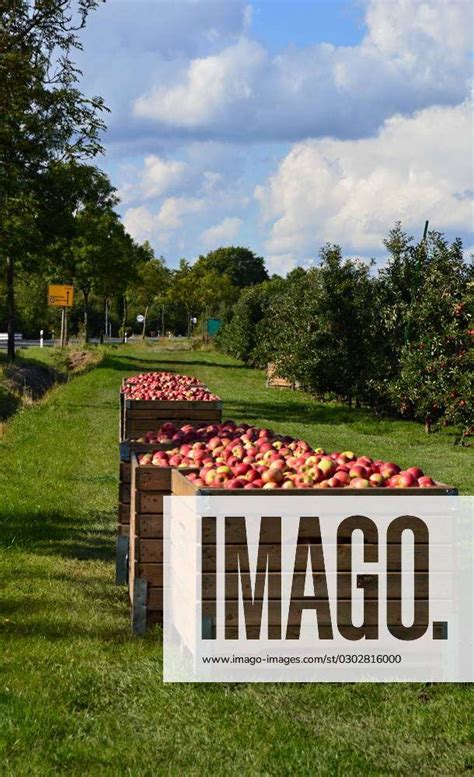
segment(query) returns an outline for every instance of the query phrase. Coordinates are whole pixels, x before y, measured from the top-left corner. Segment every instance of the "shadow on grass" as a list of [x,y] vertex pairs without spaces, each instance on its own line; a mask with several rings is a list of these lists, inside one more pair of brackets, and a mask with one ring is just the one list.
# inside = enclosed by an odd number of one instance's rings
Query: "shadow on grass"
[[78,515],[70,516],[55,511],[47,512],[40,512],[4,514],[0,512],[0,547],[7,551],[12,548],[43,555],[54,555],[77,560],[94,560],[111,561],[115,554],[115,538],[113,528],[114,516],[109,512],[100,512],[85,516]]
[[[43,511],[25,513],[19,511],[12,514],[0,513],[0,552],[5,560],[2,587],[8,586],[8,594],[4,593],[0,607],[3,635],[26,638],[39,636],[51,641],[79,638],[123,643],[131,638],[127,623],[128,600],[126,589],[115,587],[112,565],[106,567],[94,565],[94,562],[112,562],[115,557],[114,514],[105,511],[88,514],[67,515],[58,511]],[[73,562],[63,565],[64,560]]]
[[177,372],[179,367],[185,366],[189,368],[196,366],[201,366],[211,368],[245,370],[252,370],[244,364],[224,364],[218,361],[212,360],[195,359],[183,360],[172,358],[171,359],[163,358],[163,353],[159,352],[156,359],[143,360],[142,358],[122,355],[118,359],[111,355],[107,356],[102,363],[98,365],[97,369],[104,368],[118,370],[124,372],[139,368],[149,372],[156,369],[154,363],[162,368],[164,365],[167,371],[172,372]]
[[380,422],[364,410],[354,409],[343,406],[303,402],[296,397],[294,398],[284,396],[273,402],[252,399],[251,401],[235,400],[226,401],[226,413],[230,413],[239,418],[244,418],[249,421],[259,419],[268,419],[278,423],[283,422],[304,425],[310,424],[337,425],[362,421],[376,427]]

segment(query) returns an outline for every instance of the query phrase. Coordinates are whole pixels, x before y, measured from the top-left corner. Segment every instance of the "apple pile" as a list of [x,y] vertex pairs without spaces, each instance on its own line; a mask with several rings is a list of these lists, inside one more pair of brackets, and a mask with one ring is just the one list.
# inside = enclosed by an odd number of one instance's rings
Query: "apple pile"
[[214,394],[197,378],[168,372],[149,372],[124,379],[121,391],[127,399],[144,400],[161,400],[176,401],[183,400],[208,401],[219,400],[219,397]]
[[197,429],[188,424],[179,429],[171,423],[164,424],[158,432],[147,435],[149,442],[173,442],[175,447],[167,451],[153,451],[138,455],[139,464],[166,467],[193,467],[197,469],[186,476],[197,486],[233,489],[272,489],[381,488],[427,488],[437,484],[417,466],[403,470],[397,464],[356,454],[350,451],[328,453],[322,448],[313,449],[306,441],[276,434],[272,430],[226,421],[221,424],[213,424]]

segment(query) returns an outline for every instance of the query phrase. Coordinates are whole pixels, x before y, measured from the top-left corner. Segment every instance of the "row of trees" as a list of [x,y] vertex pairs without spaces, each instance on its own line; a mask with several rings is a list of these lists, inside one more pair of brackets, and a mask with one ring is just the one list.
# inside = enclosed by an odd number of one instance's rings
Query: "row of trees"
[[[110,206],[99,208],[94,204],[77,210],[68,236],[56,234],[55,250],[45,251],[37,263],[17,269],[14,287],[15,293],[16,327],[24,336],[37,338],[39,329],[43,329],[46,335],[59,332],[60,311],[47,305],[47,282],[72,282],[76,290],[75,303],[69,315],[69,332],[85,339],[107,333],[107,322],[114,336],[132,332],[139,334],[163,334],[169,331],[184,336],[202,331],[208,318],[228,319],[243,287],[250,283],[258,283],[268,279],[263,260],[247,248],[239,247],[220,248],[200,257],[193,265],[183,258],[177,268],[169,268],[163,257],[155,257],[152,247],[147,243],[138,246],[125,231],[117,215]],[[8,315],[6,282],[0,281],[0,331]],[[143,323],[137,323],[138,314],[144,318]]]
[[38,336],[38,330],[58,330],[58,312],[47,307],[47,283],[72,283],[76,290],[76,302],[70,316],[70,330],[85,337],[105,331],[105,318],[112,322],[116,333],[125,331],[140,313],[144,317],[143,334],[150,328],[171,330],[180,334],[189,334],[192,319],[202,316],[225,316],[245,285],[262,282],[267,276],[262,259],[247,249],[222,249],[200,258],[192,267],[184,258],[176,270],[167,269],[163,258],[156,258],[149,244],[138,245],[125,230],[116,211],[117,195],[106,175],[91,162],[102,151],[101,140],[106,109],[100,97],[87,98],[79,88],[81,74],[72,59],[81,47],[80,33],[99,0],[6,0],[0,7],[0,329],[8,331],[8,358],[15,358],[15,330],[27,336]]
[[461,240],[449,244],[441,234],[432,232],[417,245],[397,224],[385,242],[389,262],[378,271],[356,260],[344,260],[339,245],[327,245],[321,250],[317,266],[307,270],[297,268],[284,279],[274,278],[243,292],[219,338],[220,348],[250,364],[262,367],[273,361],[280,374],[318,396],[328,396],[421,420],[429,431],[441,423],[454,425],[460,429],[462,441],[472,431],[474,394],[472,348],[473,265],[464,261]]

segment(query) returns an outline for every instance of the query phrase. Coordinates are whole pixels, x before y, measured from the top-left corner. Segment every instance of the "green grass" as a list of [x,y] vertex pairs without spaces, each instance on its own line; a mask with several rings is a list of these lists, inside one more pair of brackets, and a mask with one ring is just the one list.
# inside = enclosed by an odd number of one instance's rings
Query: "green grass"
[[303,436],[315,444],[388,457],[405,465],[418,463],[435,477],[473,493],[472,450],[452,448],[449,435],[425,436],[419,425],[376,419],[366,412],[315,404],[300,393],[265,389],[263,374],[245,368],[233,360],[211,352],[164,351],[130,346],[111,350],[99,367],[50,392],[46,400],[12,418],[6,437],[0,443],[0,559],[1,571],[0,638],[0,773],[8,775],[184,775],[413,775],[460,775],[474,767],[470,746],[472,703],[469,687],[461,685],[185,685],[163,685],[161,681],[162,654],[159,642],[152,634],[141,640],[130,636],[125,589],[114,586],[114,528],[117,492],[117,434],[118,388],[123,375],[157,367],[198,375],[225,399],[225,415]]

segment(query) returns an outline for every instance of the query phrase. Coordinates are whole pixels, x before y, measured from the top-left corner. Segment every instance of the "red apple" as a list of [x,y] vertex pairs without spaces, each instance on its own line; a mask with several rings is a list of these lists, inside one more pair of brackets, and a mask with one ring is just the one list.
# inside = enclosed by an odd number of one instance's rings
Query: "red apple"
[[387,479],[392,477],[400,472],[400,467],[395,464],[390,462],[386,462],[380,466],[379,470],[383,477]]
[[349,487],[358,489],[369,488],[371,487],[370,481],[368,479],[360,477],[356,477],[352,479]]
[[355,464],[357,465],[352,466],[349,473],[351,479],[367,479],[368,475],[367,469],[364,466]]
[[423,470],[420,467],[414,466],[407,469],[406,472],[411,474],[415,480],[419,480],[419,478],[424,476]]
[[308,475],[297,475],[294,481],[296,488],[308,488],[312,487],[313,483],[312,478]]
[[341,485],[346,485],[350,483],[350,476],[348,472],[344,470],[338,469],[335,474],[334,477],[336,479],[340,482]]
[[423,476],[418,479],[418,486],[421,488],[427,488],[432,487],[436,485],[435,481],[430,477],[428,476]]
[[376,487],[380,487],[384,486],[385,481],[383,477],[380,473],[373,473],[369,478],[370,482]]
[[417,486],[417,482],[411,473],[405,471],[398,474],[399,479],[398,483],[398,487],[403,488],[409,488]]

